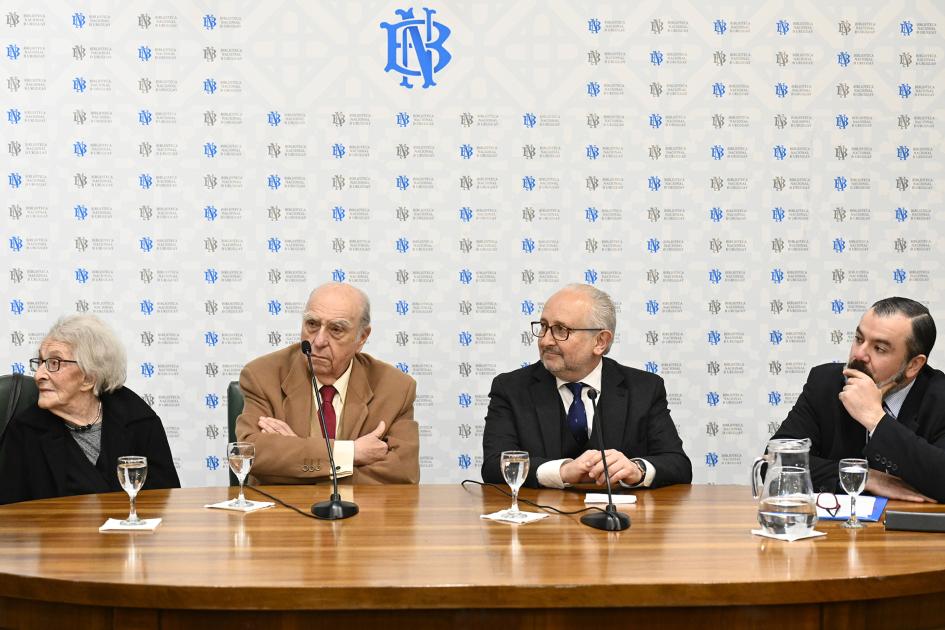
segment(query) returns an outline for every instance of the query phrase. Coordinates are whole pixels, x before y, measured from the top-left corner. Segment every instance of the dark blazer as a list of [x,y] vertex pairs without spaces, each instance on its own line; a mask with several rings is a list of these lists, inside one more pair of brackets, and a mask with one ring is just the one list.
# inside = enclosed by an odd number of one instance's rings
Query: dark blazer
[[[50,412],[34,405],[12,419],[3,437],[3,443],[0,449],[0,504],[67,495],[66,484],[67,440],[73,440],[63,420]],[[148,458],[148,473],[143,489],[178,488],[180,484],[164,429],[160,419],[146,403],[126,386],[110,394],[103,394],[102,441],[99,459],[111,473],[104,475],[111,491],[122,491],[116,471],[117,457],[127,455],[140,455]]]
[[886,415],[880,420],[867,444],[867,430],[849,415],[838,396],[844,385],[843,363],[831,363],[812,368],[802,393],[773,438],[810,438],[812,442],[810,460],[814,491],[839,492],[838,460],[848,457],[866,457],[871,467],[899,477],[922,493],[941,502],[945,502],[945,374],[927,365],[920,371],[896,419]]
[[[605,448],[619,450],[630,458],[644,458],[654,466],[655,472],[652,487],[691,482],[692,468],[669,412],[663,380],[657,375],[621,365],[605,356],[602,371],[601,394],[588,449],[596,448],[598,427],[603,426]],[[530,453],[530,466],[525,486],[538,487],[536,472],[539,466],[549,461],[563,458],[561,421],[563,407],[554,376],[539,362],[523,368],[497,376],[493,381],[483,437],[484,457],[481,472],[484,482],[504,483],[499,465],[501,453],[506,450],[524,450]]]

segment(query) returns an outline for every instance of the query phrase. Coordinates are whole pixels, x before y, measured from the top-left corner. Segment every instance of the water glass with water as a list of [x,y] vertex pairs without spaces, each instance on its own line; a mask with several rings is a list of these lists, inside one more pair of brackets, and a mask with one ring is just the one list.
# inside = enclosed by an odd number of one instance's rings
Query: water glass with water
[[255,455],[255,449],[254,444],[246,442],[232,442],[227,444],[227,456],[230,469],[237,478],[239,483],[239,493],[238,498],[231,501],[230,506],[245,508],[253,504],[245,499],[243,488],[245,479],[250,471]]
[[852,458],[840,459],[839,466],[839,476],[841,487],[850,497],[851,512],[849,519],[841,525],[845,528],[857,529],[865,526],[858,520],[856,512],[856,498],[865,488],[868,475],[868,463],[866,459]]
[[139,525],[144,522],[136,513],[136,495],[143,485],[147,476],[147,458],[142,456],[123,456],[118,458],[117,473],[120,485],[129,496],[130,502],[130,510],[128,518],[120,522],[122,526]]
[[506,482],[510,487],[512,491],[512,505],[509,511],[515,513],[519,512],[517,500],[520,487],[524,482],[528,473],[530,460],[528,452],[522,451],[505,451],[501,453],[500,465],[503,476]]

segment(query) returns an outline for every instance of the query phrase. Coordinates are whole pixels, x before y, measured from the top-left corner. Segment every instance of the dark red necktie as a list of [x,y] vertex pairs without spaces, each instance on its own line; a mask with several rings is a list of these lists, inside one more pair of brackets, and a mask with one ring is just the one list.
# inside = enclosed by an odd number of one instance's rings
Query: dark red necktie
[[336,425],[336,416],[334,408],[332,404],[333,399],[337,391],[332,385],[325,385],[320,388],[323,404],[323,410],[327,432],[327,439],[335,439]]

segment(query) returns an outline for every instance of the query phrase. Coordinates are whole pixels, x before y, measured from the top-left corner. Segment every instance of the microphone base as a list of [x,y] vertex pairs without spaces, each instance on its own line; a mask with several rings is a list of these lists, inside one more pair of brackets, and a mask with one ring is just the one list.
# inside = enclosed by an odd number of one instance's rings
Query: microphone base
[[311,513],[317,518],[324,520],[337,520],[349,518],[358,514],[359,510],[358,505],[352,502],[341,500],[340,495],[336,494],[332,494],[329,500],[316,503],[311,508]]
[[616,511],[616,507],[612,504],[608,505],[605,512],[596,512],[585,515],[580,519],[583,524],[596,529],[607,531],[622,531],[628,529],[631,524],[630,518],[627,514]]

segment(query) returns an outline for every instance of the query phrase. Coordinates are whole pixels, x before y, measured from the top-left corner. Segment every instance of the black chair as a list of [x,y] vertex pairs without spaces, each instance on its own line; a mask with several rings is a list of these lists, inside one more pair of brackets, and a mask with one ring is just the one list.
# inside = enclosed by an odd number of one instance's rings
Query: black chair
[[10,419],[26,409],[36,404],[38,397],[38,391],[34,379],[20,374],[0,375],[0,437],[4,433]]
[[[231,381],[228,386],[227,395],[228,431],[228,442],[233,442],[237,441],[236,434],[236,425],[238,417],[242,412],[244,405],[244,398],[238,383],[238,381]],[[239,484],[235,475],[230,470],[229,474],[230,486],[238,486]]]

